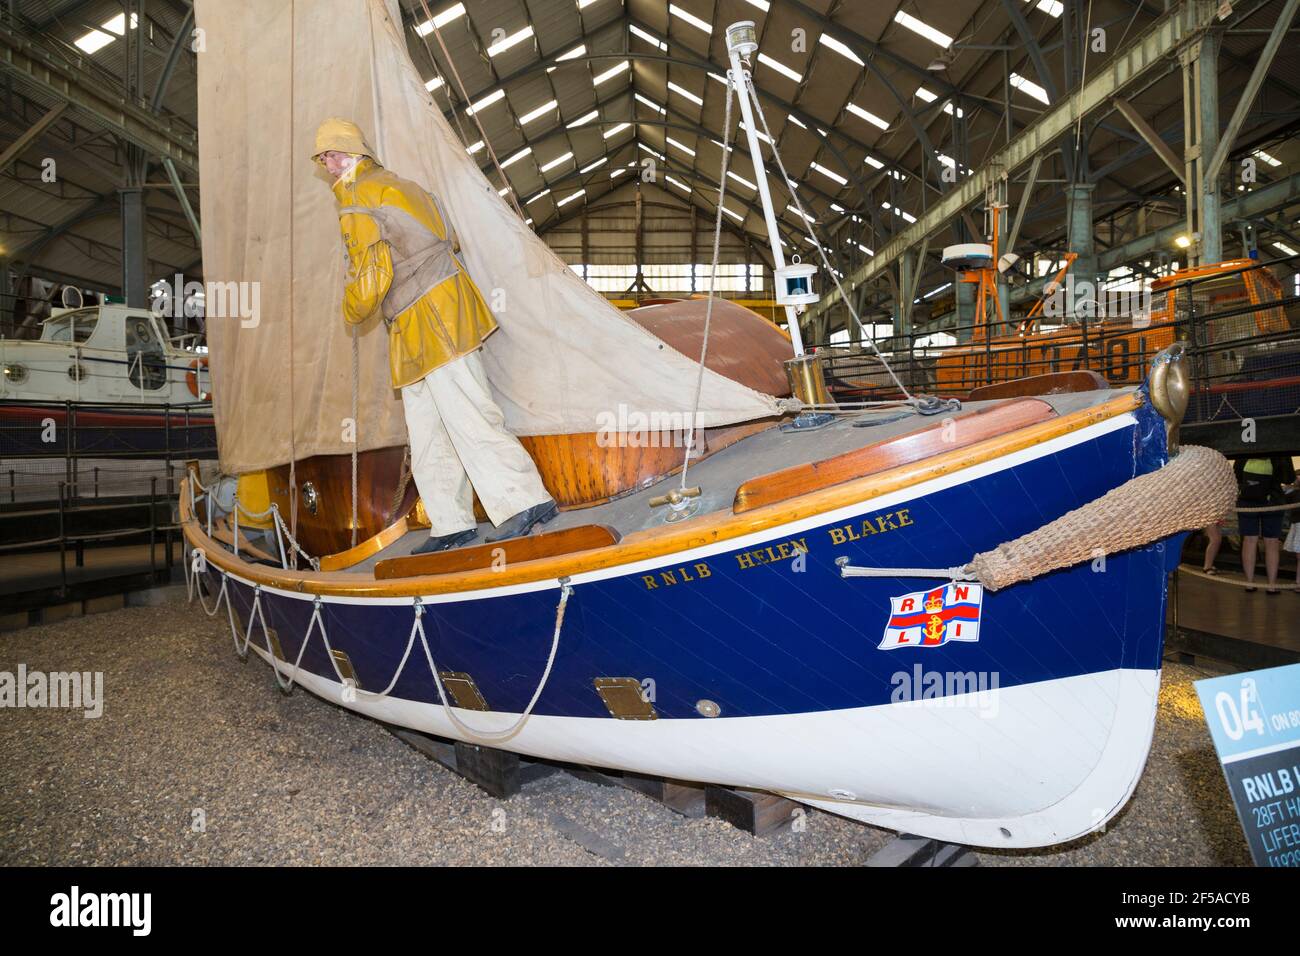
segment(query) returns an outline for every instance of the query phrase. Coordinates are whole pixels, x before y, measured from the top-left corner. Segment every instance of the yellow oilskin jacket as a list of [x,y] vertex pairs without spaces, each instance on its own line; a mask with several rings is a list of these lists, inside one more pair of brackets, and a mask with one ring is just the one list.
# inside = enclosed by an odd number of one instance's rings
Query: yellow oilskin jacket
[[[366,157],[332,186],[340,211],[340,224],[350,269],[343,302],[344,318],[351,324],[361,324],[382,308],[389,324],[390,367],[392,383],[396,389],[417,382],[435,369],[475,350],[498,325],[477,287],[453,253],[455,237],[432,196],[417,185],[395,175]],[[403,260],[418,242],[393,241],[384,224],[395,223],[404,237],[420,234],[442,242],[441,268],[406,268],[413,263]],[[436,284],[423,284],[430,276]],[[361,209],[379,211],[369,215]]]

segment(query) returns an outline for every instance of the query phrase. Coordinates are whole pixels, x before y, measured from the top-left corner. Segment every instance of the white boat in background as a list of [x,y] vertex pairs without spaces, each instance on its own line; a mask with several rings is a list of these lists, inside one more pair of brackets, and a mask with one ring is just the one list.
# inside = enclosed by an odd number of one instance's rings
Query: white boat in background
[[209,403],[211,390],[206,348],[199,346],[197,333],[171,337],[164,323],[150,311],[119,304],[104,304],[55,310],[42,324],[39,340],[0,339],[0,400],[17,401],[176,405]]

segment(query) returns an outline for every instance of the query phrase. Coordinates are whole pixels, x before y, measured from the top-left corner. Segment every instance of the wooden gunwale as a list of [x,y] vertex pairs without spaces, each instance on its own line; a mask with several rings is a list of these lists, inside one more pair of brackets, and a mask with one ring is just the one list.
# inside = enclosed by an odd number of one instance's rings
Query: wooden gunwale
[[189,509],[188,477],[182,487],[179,504],[182,530],[188,543],[205,551],[207,562],[254,584],[312,595],[387,598],[483,591],[503,586],[550,580],[665,556],[762,531],[896,491],[1044,443],[1137,409],[1145,402],[1140,392],[1134,389],[1097,405],[1033,425],[968,446],[737,515],[723,509],[680,523],[631,533],[611,547],[517,563],[500,570],[487,569],[380,581],[357,573],[279,570],[241,561],[222,548],[211,547],[201,525]]

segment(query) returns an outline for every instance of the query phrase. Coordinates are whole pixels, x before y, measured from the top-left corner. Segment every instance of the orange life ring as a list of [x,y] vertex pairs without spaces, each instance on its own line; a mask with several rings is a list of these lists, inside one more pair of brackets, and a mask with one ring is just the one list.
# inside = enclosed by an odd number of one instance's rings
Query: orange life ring
[[211,392],[204,393],[199,389],[198,376],[200,369],[208,369],[209,363],[207,358],[200,358],[191,362],[186,375],[186,383],[193,396],[202,401],[211,400]]

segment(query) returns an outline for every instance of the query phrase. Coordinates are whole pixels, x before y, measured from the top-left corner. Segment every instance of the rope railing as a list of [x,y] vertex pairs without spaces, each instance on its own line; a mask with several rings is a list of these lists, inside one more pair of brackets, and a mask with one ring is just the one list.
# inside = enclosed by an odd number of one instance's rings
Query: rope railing
[[449,700],[424,627],[425,607],[420,596],[413,599],[413,621],[402,656],[391,678],[381,691],[362,689],[355,677],[347,677],[342,673],[327,631],[321,596],[314,597],[312,614],[295,658],[287,675],[281,669],[290,663],[276,653],[261,603],[262,587],[254,584],[252,601],[242,639],[236,626],[229,586],[230,575],[221,569],[221,586],[211,607],[207,605],[201,576],[206,570],[206,559],[202,549],[192,548],[190,561],[184,563],[188,604],[197,598],[207,617],[215,617],[224,601],[236,656],[245,661],[252,644],[255,624],[260,623],[266,654],[272,665],[277,687],[288,695],[298,683],[305,651],[318,630],[329,661],[339,683],[352,693],[374,700],[383,700],[392,693],[405,671],[418,637],[424,657],[434,681],[443,710],[450,724],[468,738],[500,742],[514,736],[526,724],[549,681],[557,656],[568,602],[574,590],[568,577],[557,579],[560,589],[551,644],[543,671],[529,702],[513,723],[504,729],[490,730],[472,727],[456,714]]

